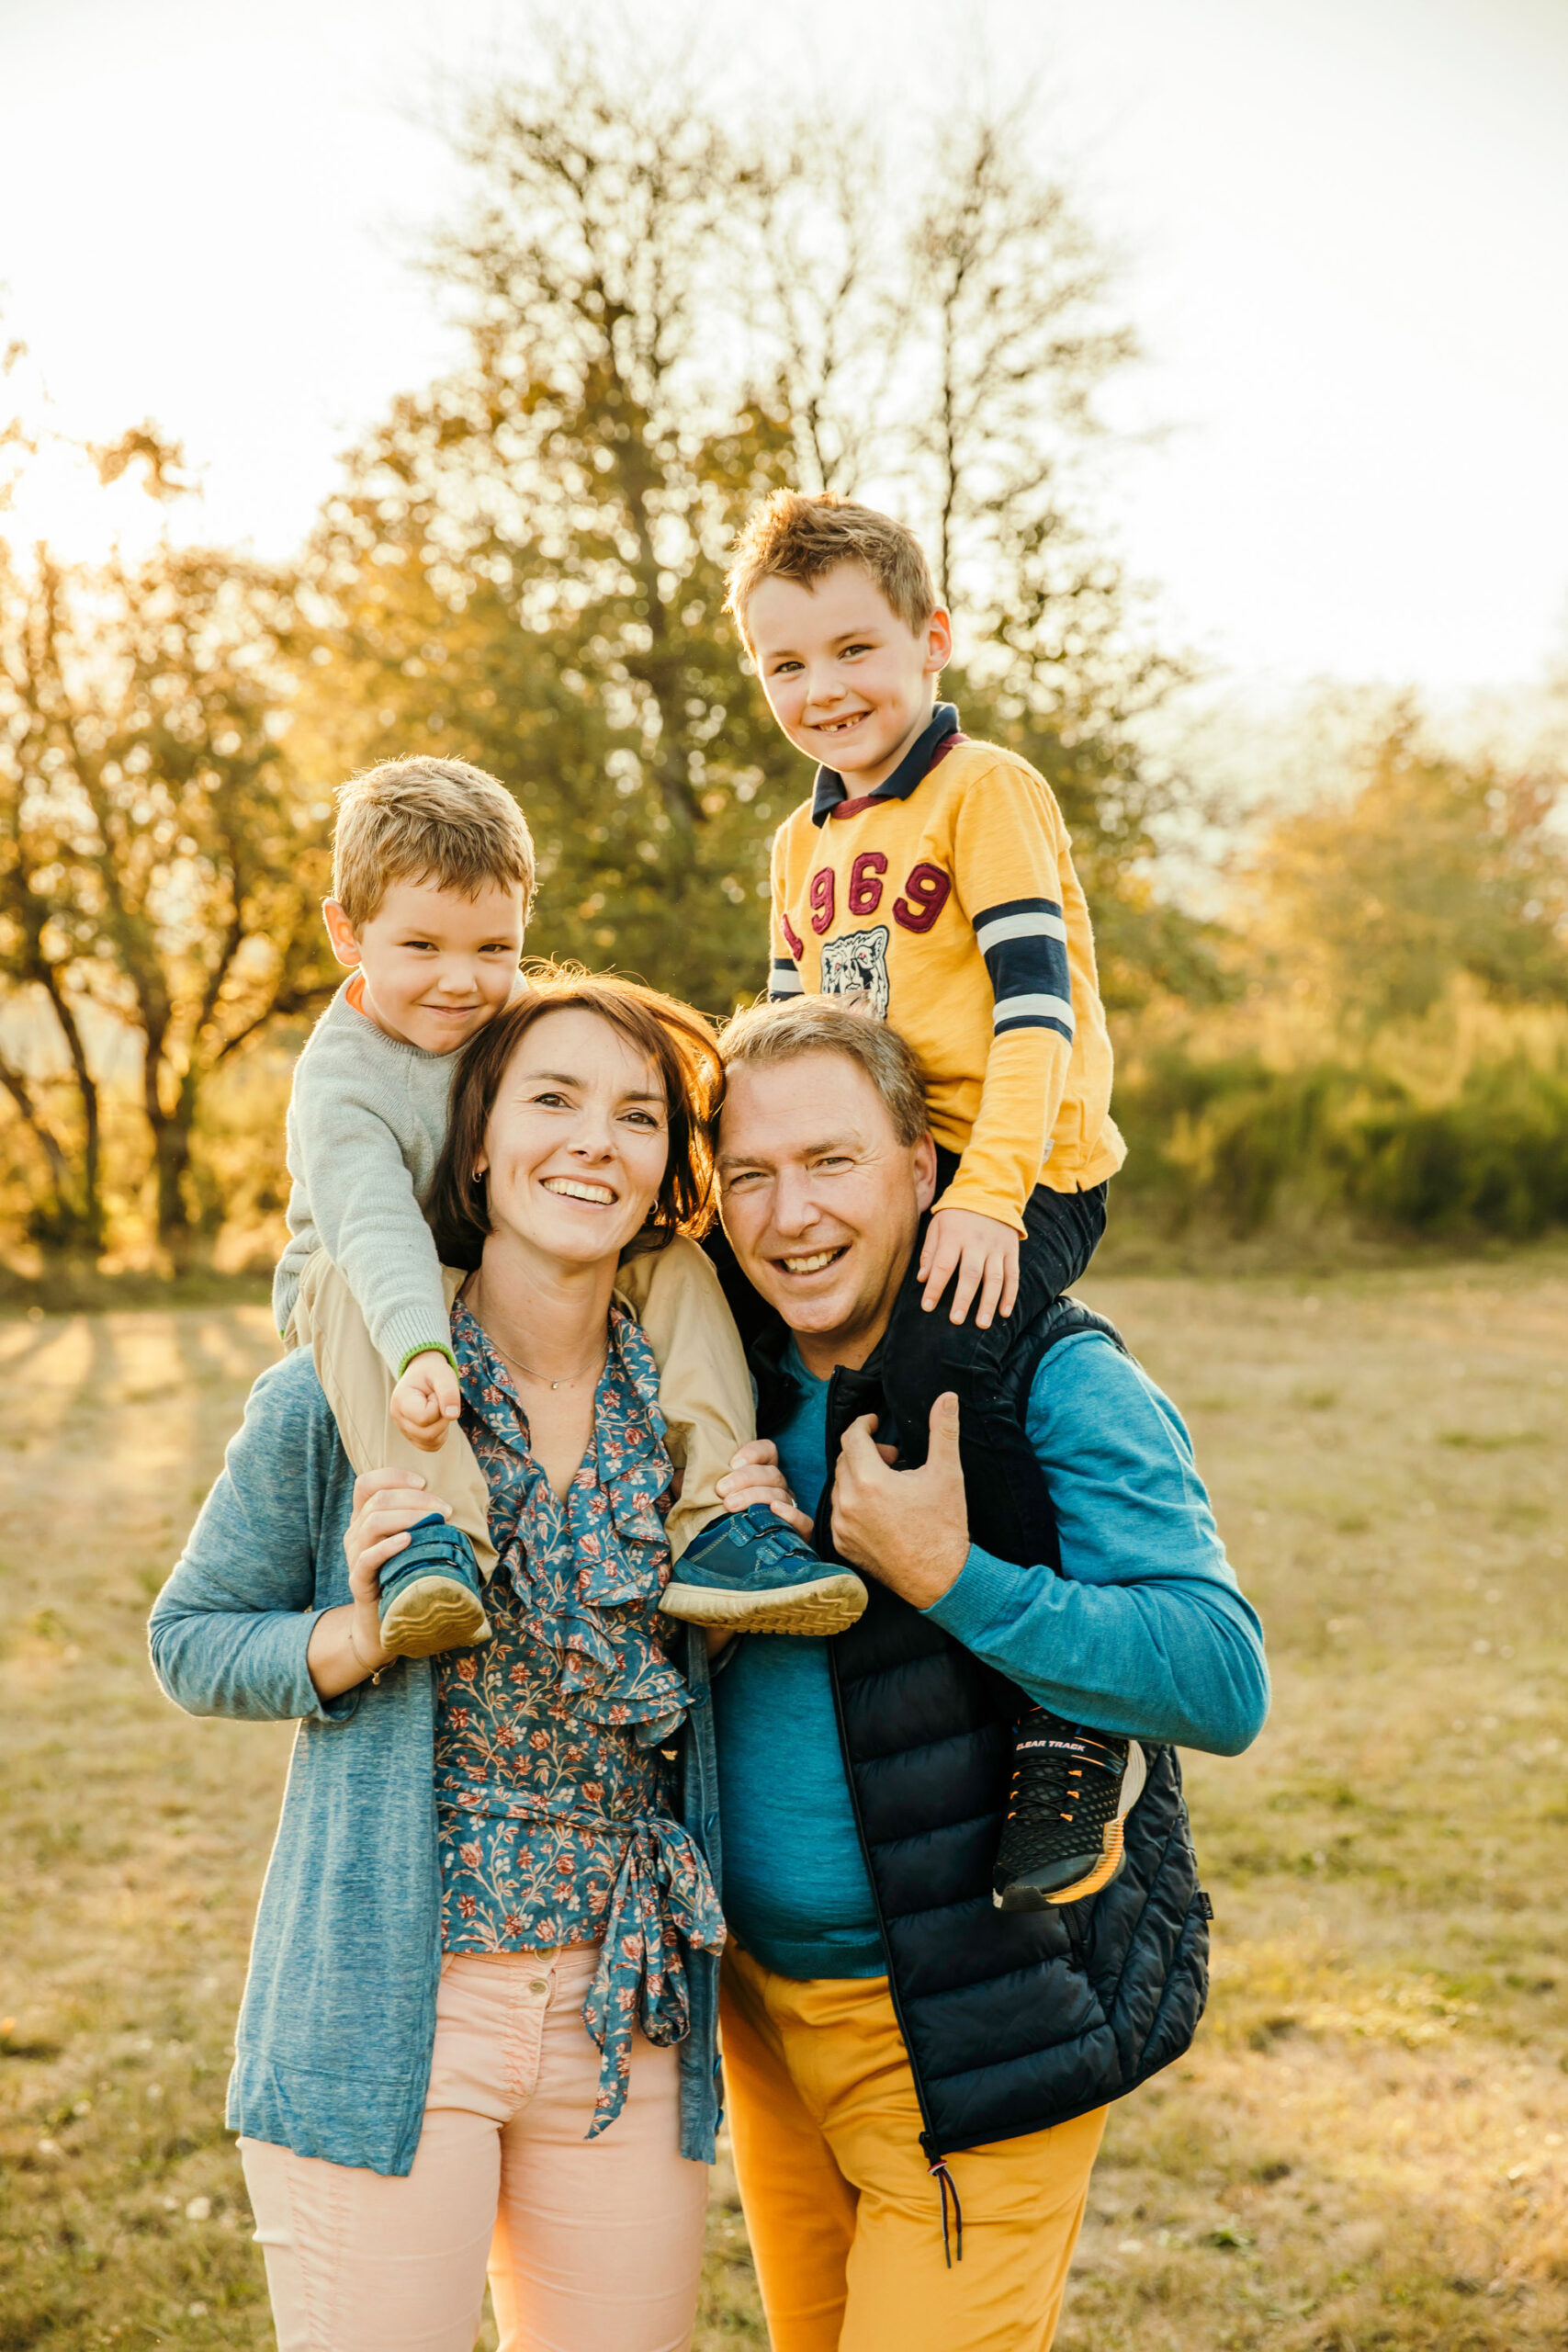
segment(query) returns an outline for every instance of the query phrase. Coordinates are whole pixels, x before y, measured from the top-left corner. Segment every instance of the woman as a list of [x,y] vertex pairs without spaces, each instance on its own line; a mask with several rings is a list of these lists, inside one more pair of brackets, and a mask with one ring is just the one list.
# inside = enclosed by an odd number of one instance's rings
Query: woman
[[192,1713],[301,1720],[256,1928],[230,2096],[283,2352],[471,2352],[488,2266],[502,2347],[571,2352],[678,2352],[693,2326],[715,2120],[715,1960],[723,1934],[706,1849],[716,1814],[704,1645],[665,1657],[655,1604],[670,1566],[661,1518],[671,1482],[651,1352],[611,1287],[627,1245],[654,1246],[701,1215],[708,1181],[703,1123],[717,1070],[709,1034],[679,1005],[616,980],[560,979],[528,994],[482,1033],[462,1057],[433,1206],[445,1253],[479,1261],[455,1295],[451,1326],[468,1432],[489,1480],[499,1566],[486,1595],[492,1641],[432,1660],[394,1660],[380,1644],[377,1578],[431,1507],[408,1474],[384,1469],[355,1481],[307,1353],[264,1374],[191,1541],[152,1615],[153,1665],[167,1693]]

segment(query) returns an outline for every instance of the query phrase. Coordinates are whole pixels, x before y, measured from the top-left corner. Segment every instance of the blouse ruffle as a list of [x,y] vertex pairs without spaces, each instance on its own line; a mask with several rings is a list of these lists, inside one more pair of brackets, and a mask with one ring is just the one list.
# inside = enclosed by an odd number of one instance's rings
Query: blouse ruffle
[[437,1660],[436,1790],[443,1880],[443,1944],[447,1951],[513,1951],[596,1940],[601,1961],[581,2014],[604,2056],[591,2139],[613,2122],[626,2098],[634,2028],[664,2045],[682,2040],[691,2021],[681,1942],[714,1951],[723,1947],[723,1921],[703,1852],[668,1810],[670,1767],[658,1751],[691,1704],[685,1683],[658,1645],[656,1605],[670,1568],[663,1522],[671,1475],[651,1351],[636,1320],[614,1305],[607,1360],[595,1398],[592,1444],[564,1500],[555,1496],[529,1448],[526,1416],[505,1367],[478,1321],[459,1302],[451,1325],[464,1396],[464,1427],[487,1477],[498,1566],[487,1600],[495,1634],[481,1650],[452,1653]]
[[595,1483],[575,1477],[564,1503],[557,1498],[527,1445],[525,1413],[506,1369],[471,1312],[459,1300],[452,1315],[454,1346],[463,1374],[467,1432],[491,1488],[491,1532],[500,1565],[521,1602],[520,1630],[558,1660],[561,1689],[587,1720],[609,1725],[649,1724],[667,1740],[690,1704],[683,1680],[650,1639],[635,1604],[656,1604],[670,1573],[663,1510],[671,1478],[654,1358],[640,1327],[617,1301],[612,1305],[610,1352],[594,1403]]

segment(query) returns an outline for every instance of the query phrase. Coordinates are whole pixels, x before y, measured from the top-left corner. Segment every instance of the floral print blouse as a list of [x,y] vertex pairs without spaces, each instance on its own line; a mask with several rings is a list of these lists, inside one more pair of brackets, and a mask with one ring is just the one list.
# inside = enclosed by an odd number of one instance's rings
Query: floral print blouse
[[679,2042],[690,2028],[681,1939],[712,1951],[723,1945],[723,1923],[704,1855],[672,1814],[674,1763],[662,1753],[689,1708],[689,1692],[660,1645],[657,1602],[671,1566],[663,1523],[671,1476],[652,1351],[634,1317],[614,1302],[606,1363],[595,1395],[593,1437],[563,1501],[531,1453],[526,1414],[505,1365],[473,1314],[459,1299],[450,1319],[463,1396],[462,1425],[488,1480],[498,1566],[485,1595],[491,1641],[436,1658],[435,1792],[443,1884],[443,1948],[449,1952],[497,1952],[597,1941],[603,1955],[582,2016],[604,2056],[591,2139],[608,2127],[625,2103],[634,2023],[656,2044]]

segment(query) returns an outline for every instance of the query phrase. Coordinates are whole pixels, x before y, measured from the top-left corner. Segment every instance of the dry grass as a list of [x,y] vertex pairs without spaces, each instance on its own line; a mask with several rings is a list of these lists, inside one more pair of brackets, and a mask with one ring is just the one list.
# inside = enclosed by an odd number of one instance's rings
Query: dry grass
[[[1233,1553],[1270,1627],[1276,1716],[1250,1759],[1190,1767],[1197,1838],[1217,1908],[1214,2000],[1190,2061],[1117,2110],[1095,2181],[1060,2352],[1543,2352],[1568,2345],[1568,1946],[1558,1907],[1565,1801],[1562,1442],[1568,1399],[1568,1261],[1540,1253],[1497,1266],[1216,1283],[1122,1278],[1087,1284],[1190,1413]],[[218,1308],[0,1323],[0,1620],[6,1833],[0,1865],[0,2352],[104,2344],[241,2347],[271,2342],[238,2167],[221,2126],[221,2092],[252,1908],[277,1804],[288,1730],[186,1722],[158,1699],[144,1668],[143,1617],[271,1341],[265,1308]],[[761,2343],[741,2228],[720,2181],[699,2346]]]

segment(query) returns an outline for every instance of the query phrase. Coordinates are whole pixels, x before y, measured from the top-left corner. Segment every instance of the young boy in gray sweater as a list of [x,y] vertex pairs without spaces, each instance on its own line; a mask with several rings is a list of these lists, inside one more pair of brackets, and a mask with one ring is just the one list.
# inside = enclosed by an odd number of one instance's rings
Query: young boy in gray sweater
[[[532,842],[518,805],[498,782],[462,762],[421,758],[383,763],[343,787],[334,838],[333,894],[322,909],[335,956],[351,973],[313,1031],[298,1063],[288,1118],[288,1243],[275,1275],[274,1311],[288,1346],[308,1343],[355,1472],[394,1466],[420,1472],[434,1509],[382,1577],[382,1634],[389,1649],[420,1657],[488,1639],[481,1589],[494,1566],[485,1479],[457,1424],[462,1403],[448,1317],[459,1278],[443,1269],[422,1208],[445,1140],[457,1054],[525,984],[517,968],[535,883]],[[617,1285],[643,1326],[659,1365],[669,1448],[683,1480],[667,1525],[672,1550],[709,1563],[700,1589],[671,1582],[663,1603],[671,1614],[743,1630],[827,1634],[855,1619],[866,1600],[858,1579],[817,1559],[780,1519],[761,1508],[728,1514],[716,1489],[737,1448],[755,1435],[746,1361],[716,1275],[697,1244],[680,1237],[664,1250],[629,1261]]]

